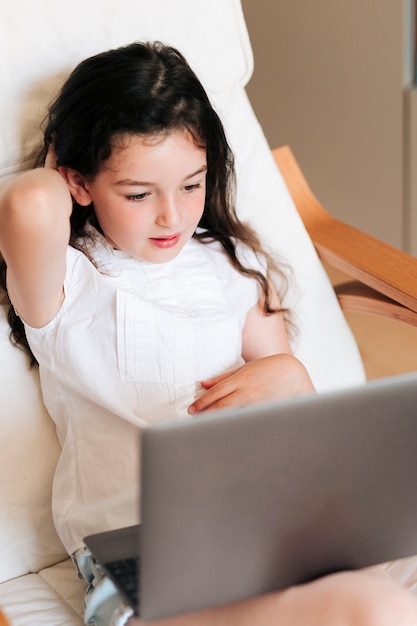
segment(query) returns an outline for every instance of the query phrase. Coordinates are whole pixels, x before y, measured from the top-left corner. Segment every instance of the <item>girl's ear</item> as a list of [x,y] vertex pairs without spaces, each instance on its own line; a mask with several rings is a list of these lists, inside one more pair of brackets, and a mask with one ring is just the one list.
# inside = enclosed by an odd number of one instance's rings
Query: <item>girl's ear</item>
[[86,181],[84,177],[76,171],[70,168],[63,166],[59,166],[58,170],[64,178],[75,201],[82,206],[88,206],[92,201],[91,197],[86,185]]

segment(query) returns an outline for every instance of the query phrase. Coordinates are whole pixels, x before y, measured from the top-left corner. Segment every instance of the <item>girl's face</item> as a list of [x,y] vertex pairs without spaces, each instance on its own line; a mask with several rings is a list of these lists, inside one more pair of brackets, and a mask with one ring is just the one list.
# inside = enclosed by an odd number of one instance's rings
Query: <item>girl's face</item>
[[114,146],[111,155],[93,181],[84,181],[85,190],[94,206],[95,212],[106,239],[116,248],[124,251],[137,258],[154,263],[164,263],[176,257],[195,231],[204,210],[207,166],[206,151],[197,147],[191,135],[185,131],[174,131],[170,134],[153,137],[133,136],[122,137]]

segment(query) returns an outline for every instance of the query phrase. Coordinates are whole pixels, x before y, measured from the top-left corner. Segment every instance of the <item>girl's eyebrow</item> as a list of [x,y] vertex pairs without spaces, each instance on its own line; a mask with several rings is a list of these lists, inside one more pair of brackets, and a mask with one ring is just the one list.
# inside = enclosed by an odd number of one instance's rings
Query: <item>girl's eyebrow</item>
[[185,178],[184,181],[188,180],[201,173],[206,172],[208,168],[207,164],[204,164],[201,168],[196,171]]
[[[116,185],[123,186],[150,186],[154,184],[154,183],[146,181],[139,181],[132,179],[123,179],[116,182]],[[206,172],[208,168],[205,163],[201,168],[185,177],[182,182],[184,182],[190,179],[199,174]]]

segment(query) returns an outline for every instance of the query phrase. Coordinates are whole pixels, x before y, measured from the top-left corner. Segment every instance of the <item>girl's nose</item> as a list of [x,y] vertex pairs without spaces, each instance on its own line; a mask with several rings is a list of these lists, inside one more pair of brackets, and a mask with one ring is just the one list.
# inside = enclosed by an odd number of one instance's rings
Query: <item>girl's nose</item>
[[173,198],[165,198],[162,199],[158,208],[158,212],[156,218],[156,223],[160,226],[167,227],[171,228],[180,222],[181,217],[179,208],[176,202]]

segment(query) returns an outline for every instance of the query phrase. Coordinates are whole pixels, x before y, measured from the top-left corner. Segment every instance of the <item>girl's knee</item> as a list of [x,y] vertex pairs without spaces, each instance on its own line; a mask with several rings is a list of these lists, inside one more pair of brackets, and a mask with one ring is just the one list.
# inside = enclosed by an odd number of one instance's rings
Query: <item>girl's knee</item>
[[417,626],[417,598],[410,592],[392,581],[383,570],[366,570],[356,572],[348,572],[327,577],[327,580],[323,580],[323,592],[327,598],[322,598],[323,604],[327,605],[326,613],[329,617],[329,624],[364,626]]

